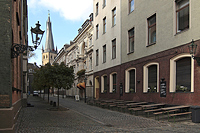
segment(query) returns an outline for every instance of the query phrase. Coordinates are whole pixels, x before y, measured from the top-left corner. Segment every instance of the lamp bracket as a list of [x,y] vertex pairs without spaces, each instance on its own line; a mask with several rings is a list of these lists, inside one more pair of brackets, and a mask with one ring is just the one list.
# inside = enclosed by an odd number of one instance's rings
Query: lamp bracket
[[200,57],[193,56],[193,59],[195,59],[200,67]]
[[27,50],[33,51],[33,48],[30,46],[25,45],[21,44],[18,44],[14,43],[11,48],[11,58],[15,58],[19,56],[19,54],[25,52],[23,51]]

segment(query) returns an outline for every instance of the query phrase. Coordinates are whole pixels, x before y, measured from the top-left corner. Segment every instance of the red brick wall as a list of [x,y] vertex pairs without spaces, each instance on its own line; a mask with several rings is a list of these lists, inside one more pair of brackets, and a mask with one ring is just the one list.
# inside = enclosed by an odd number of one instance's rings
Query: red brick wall
[[[94,77],[99,76],[100,78],[103,74],[107,74],[108,78],[108,84],[110,80],[110,79],[109,75],[113,72],[117,72],[117,92],[118,93],[114,94],[107,92],[106,94],[100,93],[100,98],[119,99],[138,101],[143,101],[159,103],[164,102],[162,103],[175,104],[196,105],[200,105],[199,94],[200,96],[200,65],[199,67],[197,63],[195,60],[194,73],[194,92],[180,93],[171,93],[169,92],[170,70],[170,59],[180,54],[185,53],[189,53],[188,44],[186,44],[181,46],[165,51],[146,57],[128,62],[118,66],[98,72],[94,74]],[[159,80],[160,82],[161,78],[165,78],[166,84],[166,90],[167,92],[166,97],[160,97],[160,87],[158,93],[143,93],[143,66],[151,62],[155,62],[159,63]],[[136,69],[136,81],[140,81],[141,82],[136,82],[136,93],[125,93],[125,70],[131,67],[135,67]],[[119,84],[122,83],[123,85],[123,95],[124,96],[120,97],[119,90]],[[199,40],[195,42],[198,46],[200,44],[200,40]],[[200,47],[197,51],[197,55],[200,54]],[[100,81],[100,89],[101,87],[101,79]]]
[[[13,43],[21,44],[21,42],[20,38],[19,33],[21,29],[21,0],[15,0],[17,1],[13,1],[12,19],[12,27],[13,37],[12,42],[13,40],[12,44]],[[12,86],[17,89],[20,90],[21,90],[22,84],[21,78],[22,76],[22,61],[21,63],[22,58],[20,57],[23,55],[21,55],[16,58],[12,59]],[[18,91],[13,91],[12,96],[12,103],[14,103],[20,99],[21,99],[21,96],[19,96],[20,92],[19,91],[17,92]],[[19,24],[19,26],[17,22],[16,12],[18,12]]]

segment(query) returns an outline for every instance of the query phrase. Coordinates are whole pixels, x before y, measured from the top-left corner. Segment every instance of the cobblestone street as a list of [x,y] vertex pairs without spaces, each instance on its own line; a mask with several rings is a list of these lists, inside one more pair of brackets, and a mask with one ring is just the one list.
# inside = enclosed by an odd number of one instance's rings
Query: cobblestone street
[[[164,121],[157,121],[153,119],[147,118],[141,116],[137,116],[110,110],[88,105],[83,102],[76,102],[72,99],[66,98],[64,99],[60,98],[60,106],[70,109],[66,111],[51,111],[47,109],[54,108],[49,104],[48,104],[46,98],[45,101],[39,97],[34,97],[30,96],[28,100],[34,107],[30,107],[22,108],[19,116],[18,123],[18,133],[73,133],[71,132],[79,133],[84,132],[82,133],[95,132],[135,132],[144,133],[148,132],[153,133],[163,132],[161,133],[182,132],[200,132],[200,125],[197,123],[192,123],[190,119],[183,122],[176,122],[176,123]],[[50,97],[50,100],[57,101],[57,97]]]

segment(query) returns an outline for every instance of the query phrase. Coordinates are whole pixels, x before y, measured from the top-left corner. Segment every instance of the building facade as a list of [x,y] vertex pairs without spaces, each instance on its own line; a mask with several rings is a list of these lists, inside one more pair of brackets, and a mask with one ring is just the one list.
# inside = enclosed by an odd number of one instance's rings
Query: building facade
[[107,97],[107,94],[111,94],[113,98],[118,97],[119,95],[119,85],[118,85],[120,76],[120,71],[119,67],[121,63],[121,4],[121,0],[115,1],[117,0],[111,0],[107,1],[101,0],[94,0],[93,3],[94,21],[93,23],[94,27],[93,42],[94,46],[94,50],[93,54],[94,58],[93,66],[94,70],[94,80],[95,84],[94,88],[95,98],[99,98],[99,94],[100,95],[102,95],[100,97]]
[[[59,63],[63,62],[69,67],[73,67],[74,71],[75,78],[72,89],[66,90],[66,96],[68,96],[72,97],[79,94],[80,98],[84,98],[85,92],[83,89],[79,89],[77,88],[77,84],[84,82],[83,78],[87,77],[86,89],[86,93],[87,97],[93,98],[93,45],[92,41],[93,31],[93,27],[92,23],[93,19],[93,14],[91,14],[90,17],[90,19],[88,19],[82,24],[81,28],[78,29],[78,33],[74,40],[69,43],[71,44],[65,44],[63,48],[58,52],[57,56],[54,61],[55,63]],[[84,71],[84,74],[80,77],[76,74],[81,71]]]
[[35,70],[39,69],[39,68],[36,63],[28,63],[28,83],[26,84],[28,84],[27,88],[28,92],[29,93],[33,94],[33,92],[35,89],[32,85],[34,77]]
[[[157,103],[162,102],[170,104],[200,105],[200,102],[198,98],[200,85],[198,81],[200,68],[196,60],[199,55],[200,32],[198,23],[200,19],[198,15],[200,11],[198,8],[200,4],[200,2],[196,0],[178,0],[170,1],[166,0],[162,1],[147,0],[129,0],[125,1],[118,1],[119,7],[116,8],[120,13],[122,15],[115,15],[120,18],[121,28],[116,31],[119,35],[121,39],[119,44],[120,50],[119,54],[120,58],[119,63],[114,65],[110,64],[108,66],[104,65],[105,57],[104,41],[98,43],[98,39],[103,38],[104,34],[100,33],[98,38],[94,42],[94,49],[99,53],[95,55],[97,61],[100,58],[99,63],[104,67],[100,68],[96,63],[94,74],[95,89],[100,91],[99,96],[101,98],[111,98],[138,101],[154,102]],[[98,5],[102,5],[101,1],[96,0],[94,3],[94,10],[98,15],[94,19],[94,23],[98,26],[100,22],[99,28],[94,29],[94,34],[103,29],[104,31],[104,16],[106,16],[103,11],[105,7],[99,9]],[[192,58],[188,46],[192,44],[192,38],[197,46],[195,57],[195,59]],[[106,6],[113,6],[113,3],[106,2]],[[112,14],[112,8],[105,13]],[[109,38],[114,34],[110,34],[105,38]],[[113,91],[116,87],[116,91],[114,94]],[[98,16],[103,16],[99,19],[98,21]],[[108,53],[112,53],[110,49]],[[105,91],[106,87],[109,91]],[[112,26],[108,26],[109,29]]]
[[[25,90],[24,85],[26,82],[26,70],[27,66],[23,66],[23,62],[27,62],[28,61],[23,59],[23,53],[16,54],[16,49],[13,48],[16,46],[24,47],[22,46],[28,46],[27,29],[27,0],[14,0],[16,1],[8,0],[2,0],[0,10],[1,17],[0,24],[2,28],[0,32],[1,36],[0,35],[1,40],[0,45],[2,48],[0,51],[1,55],[0,57],[1,62],[0,69],[1,73],[0,92],[0,132],[15,132],[16,128],[16,123],[18,115],[23,103],[22,96],[23,90]],[[25,54],[26,57],[26,53]]]

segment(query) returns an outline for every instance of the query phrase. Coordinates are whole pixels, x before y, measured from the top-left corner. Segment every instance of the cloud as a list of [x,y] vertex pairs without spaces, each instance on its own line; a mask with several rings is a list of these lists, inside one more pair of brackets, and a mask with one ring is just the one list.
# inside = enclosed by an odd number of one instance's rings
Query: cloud
[[84,20],[89,17],[90,13],[92,13],[93,9],[93,0],[28,0],[28,4],[30,9],[34,8],[33,9],[35,10],[43,8],[47,8],[47,10],[58,12],[59,12],[59,14],[67,20],[74,20],[72,21],[80,20]]

